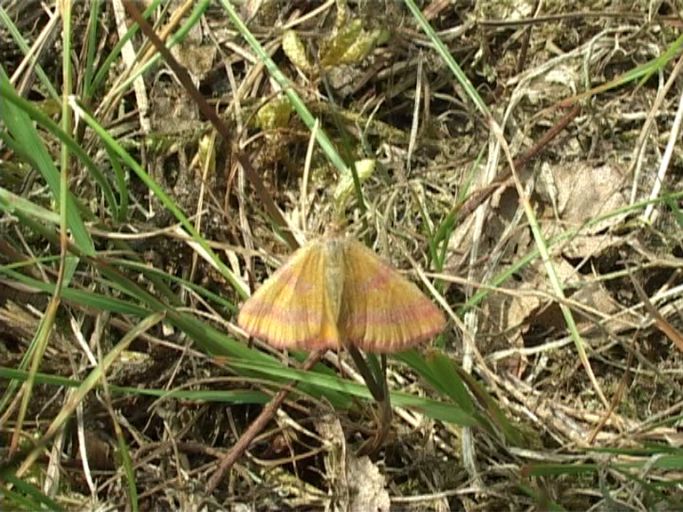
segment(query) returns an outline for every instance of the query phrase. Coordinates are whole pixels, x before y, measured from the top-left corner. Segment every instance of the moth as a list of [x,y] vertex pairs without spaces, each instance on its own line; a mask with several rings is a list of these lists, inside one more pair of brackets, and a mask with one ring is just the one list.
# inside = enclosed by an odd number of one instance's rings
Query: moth
[[346,346],[354,346],[366,352],[389,353],[400,351],[427,341],[444,329],[445,315],[413,284],[361,243],[351,238],[340,235],[323,237],[300,248],[245,302],[238,316],[238,323],[249,335],[263,340],[277,348],[316,350],[330,349],[338,350]]

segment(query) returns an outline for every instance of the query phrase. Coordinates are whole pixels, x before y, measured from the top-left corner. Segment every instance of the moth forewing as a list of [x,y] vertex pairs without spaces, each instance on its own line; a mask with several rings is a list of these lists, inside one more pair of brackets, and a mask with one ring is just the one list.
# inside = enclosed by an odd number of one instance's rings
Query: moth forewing
[[339,345],[339,335],[336,326],[336,318],[332,318],[328,302],[325,282],[325,255],[320,242],[314,242],[296,251],[242,306],[238,319],[238,324],[251,335],[264,340],[278,348],[300,348],[304,349],[327,348],[337,349]]
[[443,313],[413,284],[361,243],[341,236],[328,236],[307,245],[297,251],[243,306],[238,319],[240,326],[251,335],[261,338],[278,348],[323,349],[339,349],[343,345],[352,345],[367,351],[386,353],[405,349],[427,340],[443,329],[446,320]]
[[343,337],[348,338],[347,342],[367,351],[383,353],[399,351],[426,341],[442,330],[445,324],[444,314],[423,294],[421,290],[373,252],[362,244],[350,239],[345,246],[344,257],[345,264],[344,313],[341,318],[340,329]]

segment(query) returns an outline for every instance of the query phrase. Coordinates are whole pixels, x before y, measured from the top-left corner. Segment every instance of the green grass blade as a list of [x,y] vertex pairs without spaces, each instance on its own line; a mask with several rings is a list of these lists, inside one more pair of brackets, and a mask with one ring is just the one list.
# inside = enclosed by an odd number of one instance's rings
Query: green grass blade
[[71,106],[76,110],[87,125],[95,132],[111,153],[116,155],[135,173],[182,225],[196,243],[200,245],[211,262],[223,275],[242,298],[247,298],[247,292],[244,283],[234,275],[232,271],[217,256],[194,226],[173,200],[152,178],[123,148],[89,113],[85,111],[81,105],[75,103]]
[[[60,174],[31,121],[28,115],[10,102],[3,102],[3,106],[0,110],[0,117],[4,122],[13,138],[16,142],[25,148],[26,153],[32,155],[32,161],[53,193],[55,200],[59,200],[60,192]],[[66,211],[68,227],[74,237],[74,241],[81,251],[87,254],[92,254],[94,250],[94,245],[86,229],[73,197],[69,194],[66,204]],[[0,89],[5,97],[12,88],[2,68],[0,68]]]
[[[0,20],[10,33],[17,45],[24,55],[28,55],[30,51],[30,47],[18,29],[14,24],[1,3],[0,6]],[[35,71],[41,83],[48,93],[51,98],[56,101],[60,99],[60,95],[50,80],[40,64],[36,62]]]
[[9,468],[0,468],[0,480],[14,487],[16,491],[10,491],[8,485],[0,491],[0,505],[6,510],[41,510],[60,511],[65,510],[59,504],[44,494],[37,488],[29,483],[13,474]]
[[232,4],[229,0],[219,0],[230,19],[242,36],[247,42],[273,78],[280,86],[301,119],[308,128],[314,134],[319,145],[329,160],[342,175],[349,172],[348,167],[337,151],[334,145],[320,126],[314,130],[317,121],[306,105],[297,93],[289,80],[281,71],[241,19]]
[[[115,216],[117,214],[117,203],[114,198],[114,193],[108,181],[92,159],[75,140],[41,110],[35,107],[33,103],[18,96],[14,90],[4,87],[0,81],[0,96],[5,100],[13,105],[39,124],[54,136],[72,152],[78,157],[81,162],[88,170],[101,189],[106,202],[110,207]],[[33,154],[31,147],[22,146],[15,149],[23,151],[28,150],[27,158],[31,158]],[[120,188],[119,189],[120,194],[127,193],[126,187],[121,187],[121,182],[119,181]]]

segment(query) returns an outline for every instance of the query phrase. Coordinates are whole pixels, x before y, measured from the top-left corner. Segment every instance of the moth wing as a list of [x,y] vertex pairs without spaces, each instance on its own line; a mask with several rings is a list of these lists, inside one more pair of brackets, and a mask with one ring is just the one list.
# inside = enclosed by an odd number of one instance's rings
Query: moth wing
[[445,318],[441,310],[428,299],[417,286],[405,278],[364,245],[354,240],[348,239],[344,247],[344,287],[341,313],[339,322],[341,335],[344,341],[369,352],[384,353],[400,351],[416,345],[433,337],[444,328]]
[[243,305],[238,316],[238,325],[251,335],[267,342],[277,348],[296,348],[309,350],[330,348],[339,349],[339,334],[331,310],[324,279],[325,265],[325,253],[319,243],[312,243],[296,251],[287,262],[270,277]]

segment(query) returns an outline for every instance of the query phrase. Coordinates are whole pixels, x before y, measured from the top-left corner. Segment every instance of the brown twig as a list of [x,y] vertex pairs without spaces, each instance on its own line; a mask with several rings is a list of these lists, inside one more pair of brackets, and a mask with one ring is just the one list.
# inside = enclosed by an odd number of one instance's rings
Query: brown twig
[[[289,393],[296,386],[297,382],[293,381],[283,387],[271,400],[263,409],[259,415],[251,424],[239,439],[225,455],[221,460],[218,467],[208,482],[206,492],[207,495],[212,493],[220,483],[224,476],[248,448],[253,440],[265,427],[275,414]],[[305,371],[310,370],[321,358],[325,351],[312,351],[303,364],[301,369]]]
[[589,437],[588,441],[589,445],[592,445],[599,434],[612,416],[624,397],[629,376],[632,370],[632,365],[635,350],[629,351],[627,362],[625,366],[626,370],[621,379],[612,399],[609,409],[605,412]]
[[[521,41],[521,46],[519,54],[519,58],[516,67],[516,72],[519,74],[525,69],[527,58],[529,46],[531,38],[531,34],[533,26],[529,25],[523,29],[524,31]],[[533,16],[537,16],[539,14],[540,0],[536,0],[535,4],[532,10]]]
[[636,292],[643,304],[645,308],[652,318],[656,327],[683,353],[683,334],[679,331],[665,319],[653,305],[646,293],[630,272],[628,273],[629,277]]
[[370,456],[378,451],[382,446],[389,433],[393,418],[393,414],[390,401],[390,396],[387,392],[383,400],[377,402],[379,413],[377,430],[375,432],[374,436],[365,441],[357,451],[357,456],[366,455]]
[[[577,104],[554,125],[546,131],[536,144],[525,153],[514,160],[515,169],[521,170],[527,166],[529,162],[535,158],[580,112],[581,107]],[[460,216],[463,218],[467,217],[492,195],[498,189],[508,186],[512,181],[512,175],[510,171],[506,171],[499,179],[485,187],[472,193],[467,200],[460,208]]]

